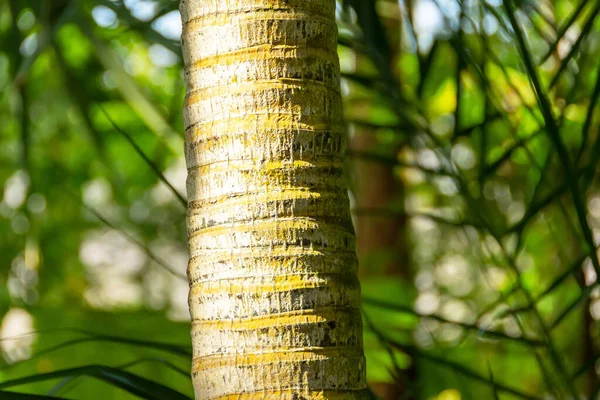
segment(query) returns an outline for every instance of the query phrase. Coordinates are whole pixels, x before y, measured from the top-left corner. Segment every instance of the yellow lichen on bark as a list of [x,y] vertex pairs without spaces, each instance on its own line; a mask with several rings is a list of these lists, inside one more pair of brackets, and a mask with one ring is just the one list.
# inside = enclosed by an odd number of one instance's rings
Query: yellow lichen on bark
[[194,356],[192,373],[196,399],[367,399],[361,324],[354,231],[351,223],[343,163],[345,141],[340,97],[334,0],[181,0],[183,26],[182,41],[188,94],[184,106],[189,205],[188,209],[190,302]]

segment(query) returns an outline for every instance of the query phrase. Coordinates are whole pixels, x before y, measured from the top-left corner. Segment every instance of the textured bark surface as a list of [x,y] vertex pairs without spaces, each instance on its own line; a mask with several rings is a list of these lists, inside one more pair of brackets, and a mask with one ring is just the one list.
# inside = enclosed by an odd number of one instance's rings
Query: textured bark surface
[[182,0],[181,5],[183,24],[182,40],[188,93],[184,107],[188,177],[189,274],[194,356],[192,372],[196,399],[367,399],[365,376],[354,231],[351,223],[343,163],[345,140],[342,118],[334,0]]

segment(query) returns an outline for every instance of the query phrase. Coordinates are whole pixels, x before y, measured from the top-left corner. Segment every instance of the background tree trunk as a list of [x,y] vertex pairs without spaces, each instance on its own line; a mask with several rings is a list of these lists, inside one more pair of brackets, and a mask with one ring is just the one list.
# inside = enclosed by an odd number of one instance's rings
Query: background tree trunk
[[182,41],[188,94],[184,108],[188,178],[189,274],[194,356],[192,372],[196,398],[276,399],[323,398],[357,399],[367,397],[365,378],[354,231],[351,223],[343,161],[345,143],[339,87],[339,64],[336,51],[335,1],[331,0],[182,0],[181,5],[183,24]]
[[[405,198],[405,189],[402,181],[394,166],[375,160],[357,158],[354,162],[354,190],[355,205],[358,212],[355,218],[357,234],[357,250],[360,266],[360,278],[363,284],[369,285],[369,281],[381,281],[383,277],[389,281],[397,281],[399,289],[403,287],[412,287],[413,275],[410,266],[407,219],[404,206]],[[375,4],[383,9],[376,8],[385,27],[387,41],[381,45],[389,48],[389,66],[396,73],[401,52],[402,40],[402,21],[401,10],[397,1],[381,0]],[[396,159],[405,143],[396,137],[389,143],[384,143],[377,138],[378,130],[372,127],[356,125],[350,141],[350,147],[353,152],[372,154],[391,159]],[[373,392],[382,400],[413,399],[415,394],[411,392],[406,382],[415,382],[417,378],[416,360],[413,358],[409,367],[404,370],[401,377],[390,376],[388,380],[372,380],[368,382]],[[369,67],[371,62],[364,54],[357,52],[355,61],[358,70]],[[367,118],[375,112],[368,102],[361,111],[361,116],[356,118]],[[395,131],[393,135],[402,136],[405,132]],[[368,342],[365,347],[368,356],[370,350]],[[366,292],[366,297],[373,294]]]

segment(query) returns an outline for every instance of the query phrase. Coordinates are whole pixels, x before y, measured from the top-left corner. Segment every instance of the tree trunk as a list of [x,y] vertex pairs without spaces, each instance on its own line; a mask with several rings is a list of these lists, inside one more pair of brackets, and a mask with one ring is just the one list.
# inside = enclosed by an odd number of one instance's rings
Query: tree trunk
[[[397,282],[398,290],[411,286],[413,278],[410,263],[407,220],[404,207],[405,197],[405,188],[401,179],[395,172],[395,167],[377,160],[357,158],[354,162],[355,188],[354,195],[357,212],[355,219],[357,235],[357,251],[361,267],[359,276],[362,282],[368,285],[370,280],[377,282],[384,277],[389,282]],[[375,7],[385,28],[387,42],[381,43],[389,57],[388,64],[395,73],[399,64],[402,42],[402,16],[398,0],[381,0],[366,7]],[[402,370],[402,376],[394,376],[397,371],[390,365],[389,369],[391,373],[387,380],[381,379],[368,381],[372,390],[381,400],[414,399],[416,395],[408,384],[417,381],[416,359],[412,358],[410,366]],[[397,138],[391,143],[382,143],[377,136],[377,130],[371,127],[356,125],[350,141],[350,147],[352,151],[377,155],[390,159],[397,159],[403,145]],[[357,51],[355,60],[357,71],[372,67],[372,60]],[[357,119],[369,119],[375,112],[370,103],[366,103]],[[370,351],[388,353],[380,342],[377,346],[366,344],[365,349],[368,358]],[[373,297],[374,293],[367,290],[366,296]],[[403,132],[397,131],[396,135],[401,136]],[[377,5],[386,7],[378,10]],[[370,285],[375,288],[380,285]]]
[[190,305],[194,356],[192,370],[196,399],[305,399],[367,399],[354,233],[350,217],[343,161],[345,143],[340,96],[334,0],[181,0],[183,26],[182,41],[188,94],[184,106],[189,204],[188,208]]

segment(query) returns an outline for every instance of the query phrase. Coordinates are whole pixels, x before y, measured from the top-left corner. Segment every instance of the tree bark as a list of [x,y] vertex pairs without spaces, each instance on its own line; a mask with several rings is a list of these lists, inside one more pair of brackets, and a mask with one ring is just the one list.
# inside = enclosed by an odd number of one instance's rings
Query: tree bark
[[182,41],[187,89],[184,111],[186,155],[188,170],[189,300],[192,323],[193,360],[192,373],[196,399],[367,399],[354,232],[350,217],[343,161],[345,143],[340,96],[334,0],[182,0],[180,6],[183,23]]

